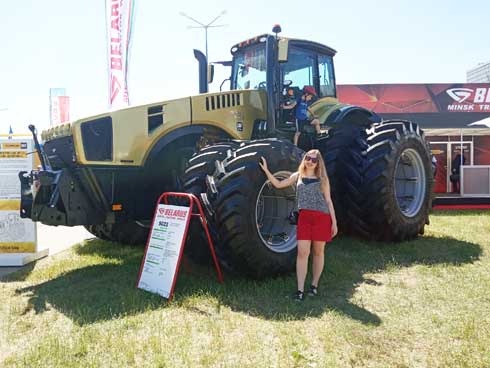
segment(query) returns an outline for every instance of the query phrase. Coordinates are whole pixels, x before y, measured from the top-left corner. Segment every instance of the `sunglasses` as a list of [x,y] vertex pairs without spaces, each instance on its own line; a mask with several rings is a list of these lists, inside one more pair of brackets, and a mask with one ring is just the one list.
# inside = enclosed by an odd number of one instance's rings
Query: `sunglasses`
[[304,159],[306,161],[311,161],[312,163],[316,163],[318,162],[318,158],[317,157],[313,157],[308,155],[306,155]]

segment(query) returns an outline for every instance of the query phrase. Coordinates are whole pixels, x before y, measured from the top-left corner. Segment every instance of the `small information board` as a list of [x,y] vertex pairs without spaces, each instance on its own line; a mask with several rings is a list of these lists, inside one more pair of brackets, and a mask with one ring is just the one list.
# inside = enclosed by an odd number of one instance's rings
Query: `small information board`
[[144,290],[158,294],[168,299],[173,295],[173,291],[182,254],[186,235],[191,215],[189,207],[162,204],[158,204],[155,214],[149,238],[148,239],[145,253],[140,270],[137,287]]
[[0,266],[19,266],[46,255],[46,251],[38,252],[37,245],[37,239],[36,224],[29,219],[22,219],[20,216],[20,202],[21,188],[18,175],[19,171],[31,172],[34,162],[33,147],[33,143],[32,139],[0,139]]

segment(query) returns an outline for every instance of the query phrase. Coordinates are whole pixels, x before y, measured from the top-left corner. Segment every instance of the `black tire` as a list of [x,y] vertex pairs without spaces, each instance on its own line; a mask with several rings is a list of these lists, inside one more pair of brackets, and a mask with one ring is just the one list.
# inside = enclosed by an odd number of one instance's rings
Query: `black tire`
[[416,124],[408,121],[390,120],[375,125],[367,131],[368,136],[367,141],[369,147],[366,152],[366,164],[364,168],[364,206],[367,222],[373,238],[378,240],[391,241],[401,241],[411,239],[424,232],[425,223],[428,223],[429,212],[432,206],[434,179],[430,148],[423,133]]
[[[215,144],[206,146],[194,154],[189,160],[182,179],[183,185],[183,190],[187,193],[193,194],[201,200],[201,194],[206,192],[206,177],[214,172],[216,168],[216,161],[220,161],[232,155],[232,151],[238,147],[240,143],[235,141],[230,141],[226,142],[219,142]],[[185,250],[185,254],[195,262],[199,264],[206,264],[211,261],[211,257],[206,236],[202,226],[197,219],[191,219],[189,227]],[[212,222],[208,220],[208,226],[212,235],[213,241],[217,243],[217,230],[212,226]]]
[[[296,228],[288,223],[287,215],[294,206],[294,186],[280,191],[267,184],[267,178],[258,165],[261,156],[266,157],[270,171],[284,178],[296,171],[301,160],[303,151],[288,142],[274,139],[249,141],[234,151],[234,157],[221,161],[212,177],[207,182],[208,186],[207,197],[214,211],[213,219],[218,230],[220,241],[218,245],[219,254],[236,273],[258,279],[274,276],[294,270],[296,255]],[[273,200],[267,205],[263,202],[267,200]],[[269,192],[277,196],[266,196]]]
[[365,221],[364,214],[363,171],[365,151],[368,147],[366,140],[367,136],[366,129],[360,126],[350,124],[330,129],[326,138],[320,139],[317,144],[319,149],[322,153],[326,166],[331,188],[331,195],[335,210],[339,231],[344,234],[357,235],[366,238],[370,237],[369,225]]
[[232,155],[232,151],[238,147],[241,143],[234,141],[229,142],[219,142],[215,144],[207,146],[194,153],[187,163],[182,180],[185,192],[195,194],[196,196],[206,191],[206,186],[205,182],[206,176],[212,174],[216,167],[216,161],[221,161],[229,155]]
[[142,226],[135,222],[124,222],[126,223],[106,224],[90,225],[84,226],[87,230],[99,239],[121,243],[129,245],[145,245],[149,234],[149,229]]
[[[416,124],[407,121],[393,120],[375,124],[369,128],[353,125],[341,126],[330,130],[328,136],[321,144],[332,188],[332,196],[341,230],[369,239],[388,241],[400,241],[414,238],[424,231],[432,204],[433,178],[431,153],[423,133]],[[412,176],[404,174],[403,166],[412,167],[406,170],[409,174],[413,172]],[[410,196],[415,198],[410,205]]]

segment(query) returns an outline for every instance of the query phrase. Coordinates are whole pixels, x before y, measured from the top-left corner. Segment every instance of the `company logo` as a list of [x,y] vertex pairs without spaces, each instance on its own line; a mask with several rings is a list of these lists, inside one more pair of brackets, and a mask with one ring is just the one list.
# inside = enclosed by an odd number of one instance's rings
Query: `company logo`
[[454,88],[446,90],[446,93],[455,101],[447,106],[447,111],[466,112],[486,112],[490,111],[490,88],[479,87],[474,89],[468,88]]
[[472,94],[474,92],[473,89],[465,88],[454,88],[446,91],[448,95],[452,98],[457,102],[461,103],[468,99]]
[[112,75],[111,86],[111,93],[110,100],[111,106],[114,102],[114,101],[119,93],[121,86],[118,79],[115,75]]

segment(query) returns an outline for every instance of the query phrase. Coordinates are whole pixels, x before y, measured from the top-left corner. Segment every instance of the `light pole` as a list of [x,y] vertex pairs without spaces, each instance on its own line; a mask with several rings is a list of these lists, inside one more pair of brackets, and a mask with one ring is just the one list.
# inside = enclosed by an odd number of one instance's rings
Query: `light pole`
[[195,23],[196,23],[200,26],[190,26],[186,27],[189,29],[196,28],[204,28],[205,32],[205,48],[206,62],[209,62],[208,55],[208,28],[214,28],[223,27],[226,25],[213,25],[214,22],[223,15],[226,14],[226,10],[224,10],[219,14],[210,22],[206,24],[204,24],[186,14],[187,13],[181,12],[179,13],[180,15],[189,19]]

